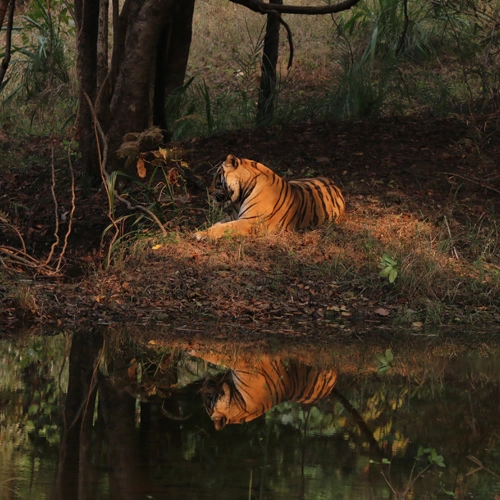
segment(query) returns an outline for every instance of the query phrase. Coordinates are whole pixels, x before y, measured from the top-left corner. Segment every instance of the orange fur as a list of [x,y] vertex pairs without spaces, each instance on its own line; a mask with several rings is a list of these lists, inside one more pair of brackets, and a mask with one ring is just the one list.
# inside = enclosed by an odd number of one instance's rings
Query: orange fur
[[263,164],[247,159],[241,159],[229,154],[226,160],[217,171],[209,191],[218,206],[231,206],[232,216],[225,220],[212,226],[205,231],[197,232],[196,236],[198,240],[206,238],[217,239],[227,234],[245,235],[261,230],[272,232],[305,228],[333,221],[338,221],[345,211],[345,201],[339,188],[327,178],[315,178],[286,181]]

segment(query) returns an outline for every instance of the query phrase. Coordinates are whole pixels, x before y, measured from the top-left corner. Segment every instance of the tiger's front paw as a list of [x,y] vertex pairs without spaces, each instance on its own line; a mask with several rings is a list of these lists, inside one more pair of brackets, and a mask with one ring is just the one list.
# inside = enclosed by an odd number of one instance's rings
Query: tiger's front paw
[[197,241],[203,241],[208,239],[208,235],[207,231],[199,231],[194,234]]

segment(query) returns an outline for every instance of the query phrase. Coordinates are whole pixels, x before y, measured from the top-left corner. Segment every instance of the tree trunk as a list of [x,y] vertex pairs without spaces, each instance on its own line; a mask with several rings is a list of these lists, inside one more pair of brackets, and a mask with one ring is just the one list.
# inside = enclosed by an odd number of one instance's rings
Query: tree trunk
[[[259,97],[257,113],[257,122],[259,125],[269,123],[272,119],[274,115],[274,111],[276,91],[276,84],[277,78],[276,69],[278,57],[280,23],[279,18],[280,14],[270,12],[267,16],[266,34],[265,35],[261,71],[261,80],[259,92]],[[282,4],[283,0],[268,0],[273,4]]]
[[112,117],[107,135],[107,139],[109,158],[108,170],[115,170],[120,167],[116,153],[126,132],[141,132],[148,127],[149,123],[150,78],[155,60],[154,56],[160,37],[161,32],[170,16],[176,0],[146,0],[128,28],[125,40],[124,54],[113,95],[110,104],[110,117]]
[[98,27],[97,63],[97,90],[100,90],[105,80],[108,73],[108,43],[109,23],[108,19],[109,15],[109,0],[100,0],[100,7]]
[[195,0],[184,0],[175,10],[172,17],[162,32],[157,51],[155,83],[153,107],[153,124],[164,130],[164,135],[168,136],[167,112],[166,107],[168,99],[176,89],[180,88],[184,82],[192,37],[192,24]]
[[99,168],[96,139],[95,139],[93,114],[85,95],[86,93],[93,103],[96,97],[97,89],[97,50],[99,7],[99,0],[75,0],[75,18],[77,33],[77,56],[76,65],[78,80],[80,85],[78,121],[77,125],[84,172],[88,177],[97,177],[99,173]]
[[4,57],[0,66],[0,86],[2,83],[5,75],[9,65],[11,57],[12,36],[14,17],[15,4],[15,0],[0,0],[0,30],[2,27],[6,12],[8,7],[9,12],[7,25],[6,29],[5,44],[5,48]]

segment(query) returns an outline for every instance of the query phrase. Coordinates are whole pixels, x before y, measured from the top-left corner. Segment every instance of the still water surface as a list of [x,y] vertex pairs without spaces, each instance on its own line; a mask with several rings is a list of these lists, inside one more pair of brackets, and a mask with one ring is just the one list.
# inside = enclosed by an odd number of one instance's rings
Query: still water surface
[[500,499],[500,359],[498,351],[485,343],[472,350],[452,343],[400,342],[389,345],[304,346],[291,351],[276,344],[269,349],[225,342],[140,341],[128,334],[86,332],[73,334],[0,341],[0,499],[288,499],[326,499],[345,500],[458,498],[463,499]]

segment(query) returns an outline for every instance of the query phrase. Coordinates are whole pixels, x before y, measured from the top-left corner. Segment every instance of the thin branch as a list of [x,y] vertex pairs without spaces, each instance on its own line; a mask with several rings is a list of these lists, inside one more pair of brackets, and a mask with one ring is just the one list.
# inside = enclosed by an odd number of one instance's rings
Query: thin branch
[[55,227],[54,232],[55,240],[52,245],[48,256],[45,262],[46,265],[48,265],[52,258],[56,247],[58,246],[60,241],[59,234],[59,227],[58,204],[57,197],[55,191],[56,180],[55,173],[55,163],[54,138],[52,132],[50,136],[51,152],[51,178],[52,176],[51,191],[52,195],[54,204],[55,222]]
[[0,213],[0,224],[4,225],[4,226],[13,231],[17,234],[21,242],[21,244],[23,248],[23,252],[27,255],[27,250],[25,242],[23,237],[18,228],[12,224],[8,222],[6,218],[3,218]]
[[69,216],[68,227],[65,235],[63,247],[60,254],[56,267],[56,271],[60,270],[62,264],[62,260],[65,254],[67,248],[68,242],[69,237],[72,231],[72,226],[74,214],[76,209],[76,205],[75,201],[76,197],[75,188],[75,179],[74,172],[71,159],[71,148],[72,142],[68,146],[68,161],[71,177],[71,189],[72,197],[71,201],[72,207]]
[[[38,273],[39,272],[47,276],[59,276],[59,274],[52,269],[41,262],[37,259],[22,251],[12,247],[6,246],[0,246],[0,253],[5,255],[11,260],[17,263],[17,264],[25,266],[32,269],[36,269]],[[4,259],[0,259],[5,268],[7,268],[7,266]]]
[[161,230],[163,235],[166,236],[168,234],[161,222],[155,214],[145,207],[141,205],[133,205],[126,199],[120,196],[115,189],[114,195],[117,199],[126,205],[129,210],[137,209],[149,215],[157,224]]
[[349,10],[361,0],[346,0],[335,5],[317,6],[305,6],[269,4],[260,0],[229,0],[233,3],[244,6],[253,11],[262,14],[268,14],[272,12],[292,14],[315,15],[320,15],[340,12],[345,10]]
[[[108,183],[110,177],[106,170],[107,156],[108,146],[105,135],[98,119],[95,107],[87,93],[84,91],[84,95],[88,103],[90,109],[93,115],[94,127],[94,131],[97,147],[101,178],[107,195],[108,203],[108,216],[115,229],[115,233],[111,242],[110,243],[108,251],[108,263],[111,254],[111,250],[120,233],[120,229],[114,217],[113,208],[112,194],[109,187],[113,185],[109,182]],[[101,145],[100,138],[103,143],[103,149],[101,153]]]
[[[155,221],[161,230],[163,235],[166,236],[167,232],[159,219],[148,209],[140,205],[133,205],[127,200],[118,194],[111,183],[108,184],[109,175],[106,170],[107,154],[107,142],[104,133],[96,115],[95,109],[88,95],[84,93],[90,107],[94,116],[94,123],[100,161],[99,162],[101,169],[101,175],[107,194],[109,202],[109,209],[108,216],[119,233],[119,229],[113,216],[111,203],[112,195],[125,204],[130,209],[137,209],[146,213]],[[102,157],[101,155],[99,135],[104,145]],[[110,248],[112,248],[113,243],[116,241],[117,233],[113,239]],[[113,192],[112,194],[109,187],[113,188]]]

